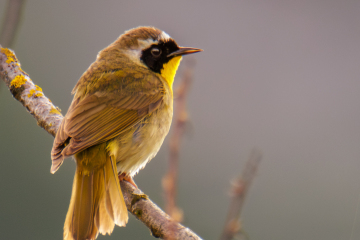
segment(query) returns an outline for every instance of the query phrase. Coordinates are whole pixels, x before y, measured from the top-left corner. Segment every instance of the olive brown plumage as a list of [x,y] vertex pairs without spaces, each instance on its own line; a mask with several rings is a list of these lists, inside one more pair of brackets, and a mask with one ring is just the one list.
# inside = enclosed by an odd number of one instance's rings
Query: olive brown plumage
[[200,51],[199,49],[179,47],[167,34],[153,27],[139,27],[126,32],[113,43],[99,53],[97,59],[82,76],[73,90],[74,98],[64,118],[56,135],[51,153],[52,159],[51,173],[55,173],[67,156],[75,156],[76,168],[71,199],[64,227],[64,239],[74,239],[78,240],[95,239],[99,233],[104,234],[109,234],[113,231],[114,225],[125,226],[128,220],[128,215],[118,179],[119,174],[133,184],[132,177],[141,169],[157,154],[170,127],[173,111],[173,102],[172,83],[182,55]]

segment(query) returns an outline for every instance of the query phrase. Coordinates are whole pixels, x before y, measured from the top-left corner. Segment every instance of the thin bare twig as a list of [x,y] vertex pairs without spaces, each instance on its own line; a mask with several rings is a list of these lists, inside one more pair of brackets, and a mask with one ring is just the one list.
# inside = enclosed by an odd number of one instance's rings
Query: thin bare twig
[[[169,144],[170,151],[168,171],[166,175],[162,178],[162,184],[164,192],[165,202],[165,211],[170,215],[172,219],[175,223],[172,229],[175,234],[176,230],[176,223],[183,221],[183,211],[176,205],[177,185],[178,176],[179,158],[181,139],[185,131],[185,127],[188,120],[188,114],[186,108],[186,100],[190,87],[192,80],[192,75],[194,62],[191,58],[186,61],[184,65],[185,69],[181,78],[181,81],[175,92],[174,105],[174,110],[173,129]],[[168,239],[174,239],[174,236]]]
[[172,135],[169,142],[170,152],[169,161],[168,172],[162,180],[165,198],[165,209],[168,214],[172,217],[174,221],[181,222],[182,220],[182,211],[176,206],[177,184],[178,175],[179,155],[181,139],[185,130],[185,126],[188,120],[188,114],[186,108],[186,98],[189,91],[192,80],[192,73],[193,61],[189,62],[187,61],[185,65],[185,69],[179,85],[175,93],[174,111],[173,128]]
[[249,158],[243,171],[241,176],[233,182],[233,187],[231,193],[231,201],[227,217],[225,224],[220,240],[230,240],[241,230],[241,225],[239,220],[241,212],[244,202],[246,196],[249,188],[254,178],[260,161],[262,157],[261,153],[257,150],[253,150]]
[[5,18],[3,22],[2,30],[0,36],[0,43],[5,47],[11,47],[13,44],[15,36],[16,35],[19,23],[20,22],[21,12],[23,8],[25,0],[9,0],[7,6]]
[[[49,99],[45,96],[40,87],[35,85],[29,77],[27,73],[20,68],[20,64],[15,55],[11,50],[4,48],[0,44],[0,77],[5,83],[14,97],[34,116],[38,124],[54,137],[63,118],[58,108],[53,105]],[[128,210],[148,227],[155,237],[166,238],[174,235],[172,230],[170,230],[169,226],[173,226],[173,222],[170,219],[170,217],[154,204],[151,200],[139,198],[137,194],[131,194],[136,190],[128,183],[122,180],[121,185]],[[176,239],[202,239],[189,229],[177,223],[176,228]]]

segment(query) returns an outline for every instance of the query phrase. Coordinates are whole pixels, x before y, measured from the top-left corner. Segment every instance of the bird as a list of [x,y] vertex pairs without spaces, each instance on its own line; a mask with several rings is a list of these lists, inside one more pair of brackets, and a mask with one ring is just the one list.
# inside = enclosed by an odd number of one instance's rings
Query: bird
[[74,96],[70,106],[60,125],[55,137],[51,153],[52,164],[50,173],[55,173],[67,157],[74,156],[76,167],[70,203],[64,225],[63,240],[75,240],[96,239],[99,233],[104,235],[112,233],[115,225],[124,226],[128,223],[128,213],[120,186],[119,180],[128,181],[137,188],[133,178],[156,155],[169,131],[173,114],[173,84],[176,72],[180,63],[182,56],[203,51],[198,48],[181,47],[165,32],[153,27],[147,27],[141,26],[124,32],[111,44],[99,52],[96,59],[79,79],[72,92]]

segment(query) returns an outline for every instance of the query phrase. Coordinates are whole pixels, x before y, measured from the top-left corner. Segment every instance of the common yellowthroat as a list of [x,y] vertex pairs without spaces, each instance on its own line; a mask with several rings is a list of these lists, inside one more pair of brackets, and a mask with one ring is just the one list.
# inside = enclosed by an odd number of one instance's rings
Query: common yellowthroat
[[173,114],[173,92],[172,87],[175,75],[183,55],[202,51],[201,49],[181,47],[166,33],[153,27],[138,27],[125,32],[113,43],[98,53],[96,60],[81,77],[73,90],[74,98],[64,118],[56,135],[51,153],[52,161],[51,173],[55,173],[63,162],[66,157],[74,155],[76,163],[76,170],[73,185],[71,199],[64,226],[64,240],[76,240],[95,239],[99,234],[111,234],[115,225],[125,226],[128,220],[128,214],[119,183],[119,179],[128,181],[136,186],[131,178],[148,163],[158,152],[170,127]]

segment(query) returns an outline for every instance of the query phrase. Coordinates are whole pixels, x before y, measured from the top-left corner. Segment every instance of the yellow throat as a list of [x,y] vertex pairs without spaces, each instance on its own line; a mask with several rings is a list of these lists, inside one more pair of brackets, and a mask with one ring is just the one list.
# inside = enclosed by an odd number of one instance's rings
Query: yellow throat
[[168,84],[171,90],[173,85],[175,75],[180,63],[182,56],[178,56],[171,59],[171,60],[163,65],[163,67],[160,72],[162,77],[163,77]]

